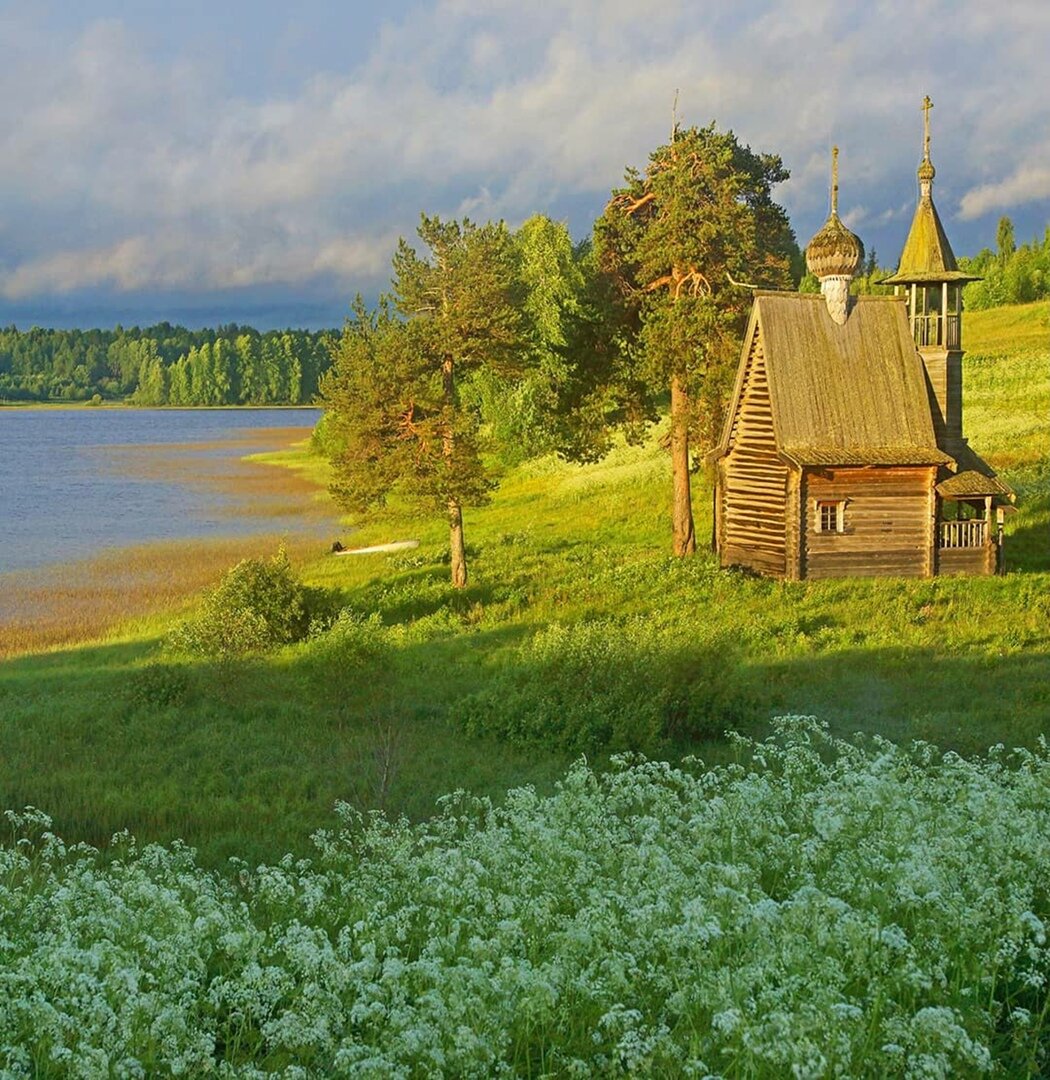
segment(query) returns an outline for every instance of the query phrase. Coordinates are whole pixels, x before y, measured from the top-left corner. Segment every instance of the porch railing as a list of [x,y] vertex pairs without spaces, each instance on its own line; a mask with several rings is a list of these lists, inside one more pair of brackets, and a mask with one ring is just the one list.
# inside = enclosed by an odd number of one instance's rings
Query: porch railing
[[979,519],[970,520],[941,522],[940,526],[939,545],[941,549],[974,548],[985,546],[987,536],[987,522]]

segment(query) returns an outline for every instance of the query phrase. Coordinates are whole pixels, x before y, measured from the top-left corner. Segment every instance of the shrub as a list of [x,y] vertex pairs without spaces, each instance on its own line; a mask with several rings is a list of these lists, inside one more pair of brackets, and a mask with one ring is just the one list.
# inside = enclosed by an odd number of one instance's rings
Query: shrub
[[219,586],[207,595],[197,616],[176,627],[169,637],[169,646],[176,650],[206,657],[225,658],[263,650],[302,639],[306,635],[310,616],[307,591],[297,579],[283,548],[269,560],[245,559],[228,571]]
[[306,664],[310,669],[347,671],[364,669],[381,663],[387,659],[390,647],[387,638],[387,631],[378,615],[363,617],[344,607],[331,625],[319,627],[315,623],[306,655]]
[[133,673],[129,681],[128,696],[133,706],[151,708],[163,708],[185,704],[189,687],[189,678],[184,667],[156,662],[152,662]]
[[650,619],[636,618],[624,621],[604,620],[570,625],[554,624],[536,633],[493,680],[488,688],[467,698],[462,707],[462,721],[468,732],[494,734],[522,744],[542,745],[572,752],[589,752],[603,749],[654,751],[667,739],[686,739],[718,734],[749,719],[758,708],[757,697],[744,688],[730,648],[712,643],[698,648],[683,640],[679,629],[658,627]]

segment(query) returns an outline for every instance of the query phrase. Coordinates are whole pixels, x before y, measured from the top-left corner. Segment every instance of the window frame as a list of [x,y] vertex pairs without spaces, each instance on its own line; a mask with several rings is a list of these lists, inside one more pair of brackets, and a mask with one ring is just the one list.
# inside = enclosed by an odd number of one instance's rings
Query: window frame
[[[815,498],[814,503],[814,531],[819,534],[841,534],[845,532],[845,509],[847,499],[827,499]],[[825,514],[828,510],[834,514],[834,527],[825,528]]]

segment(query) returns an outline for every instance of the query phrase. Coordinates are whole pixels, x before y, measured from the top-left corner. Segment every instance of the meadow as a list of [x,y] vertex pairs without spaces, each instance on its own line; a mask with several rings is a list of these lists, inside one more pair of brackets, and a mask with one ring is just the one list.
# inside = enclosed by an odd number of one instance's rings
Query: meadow
[[[342,534],[349,545],[418,538],[418,550],[357,558],[292,548],[291,565],[318,605],[300,640],[259,654],[192,657],[164,645],[200,604],[181,590],[130,599],[124,616],[84,630],[93,640],[11,656],[0,664],[0,803],[47,812],[9,815],[13,843],[0,854],[0,992],[21,1004],[0,1021],[1,1062],[16,1075],[188,1073],[318,1075],[785,1075],[1035,1075],[1046,1064],[1047,776],[1044,737],[1050,712],[1050,315],[1046,304],[967,315],[966,433],[1019,493],[1019,512],[1007,522],[1007,576],[998,578],[777,583],[718,569],[708,553],[683,562],[669,557],[669,475],[658,436],[584,468],[545,458],[508,470],[491,505],[466,516],[471,582],[461,593],[448,586],[447,529],[394,507]],[[323,487],[327,467],[301,446],[264,457]],[[701,477],[695,496],[698,536],[709,534],[709,489]],[[199,561],[191,587],[219,579],[219,558]]]
[[[193,606],[192,594],[242,555],[265,553],[268,542],[211,545],[181,560],[178,546],[150,548],[126,558],[106,557],[76,580],[60,579],[50,616],[6,643],[31,649],[71,604],[84,645],[30,652],[0,666],[0,792],[4,806],[43,806],[65,838],[100,844],[125,827],[144,840],[184,839],[211,866],[234,854],[257,861],[307,849],[309,832],[328,822],[336,799],[421,820],[453,785],[492,797],[523,781],[547,789],[574,756],[637,749],[672,757],[691,752],[719,762],[732,752],[722,735],[727,727],[760,737],[775,714],[818,714],[837,735],[863,730],[902,740],[920,738],[969,754],[997,742],[1031,747],[1045,728],[1050,668],[1048,414],[1046,305],[973,313],[967,325],[967,421],[971,439],[1021,492],[1021,511],[1008,522],[1007,557],[1015,572],[1002,578],[778,583],[718,570],[707,553],[684,563],[668,556],[669,483],[657,437],[641,448],[620,447],[601,463],[581,468],[546,458],[509,470],[492,505],[470,513],[471,584],[461,593],[447,586],[446,534],[441,521],[411,519],[396,507],[342,535],[355,545],[418,537],[419,549],[386,556],[336,557],[297,543],[289,551],[305,583],[330,591],[333,605],[379,621],[368,663],[347,662],[318,638],[261,655],[208,662],[164,651],[164,636]],[[263,456],[267,463],[297,470],[296,498],[305,482],[324,486],[326,465],[299,447]],[[696,498],[698,536],[709,534],[709,494],[700,482]]]

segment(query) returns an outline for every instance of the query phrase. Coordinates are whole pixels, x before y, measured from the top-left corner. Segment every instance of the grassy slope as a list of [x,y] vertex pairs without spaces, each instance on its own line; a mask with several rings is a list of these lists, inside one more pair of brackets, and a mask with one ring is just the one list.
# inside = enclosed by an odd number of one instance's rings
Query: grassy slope
[[[393,655],[383,668],[318,671],[304,646],[232,669],[186,665],[167,673],[183,700],[167,707],[136,702],[135,689],[170,619],[155,616],[102,643],[9,661],[0,667],[0,804],[43,806],[65,838],[100,842],[125,825],[144,839],[184,837],[211,863],[235,853],[255,860],[305,848],[308,831],[328,822],[336,798],[416,816],[429,814],[437,795],[460,786],[491,794],[528,781],[545,787],[565,766],[565,756],[462,735],[458,724],[463,697],[500,679],[530,682],[529,655],[521,643],[550,622],[611,619],[629,647],[656,648],[629,620],[636,615],[698,660],[733,665],[748,691],[751,729],[774,713],[815,712],[839,730],[876,730],[895,738],[923,737],[970,752],[998,741],[1030,744],[1045,730],[1050,696],[1050,609],[1047,569],[1048,351],[1045,304],[968,316],[967,429],[972,441],[1023,494],[1022,512],[1011,522],[1010,564],[1020,571],[1004,579],[781,584],[715,571],[707,556],[683,564],[667,557],[669,506],[665,456],[654,445],[620,449],[600,465],[578,468],[543,460],[510,472],[492,505],[467,515],[467,542],[477,550],[466,595],[452,594],[440,556],[447,540],[439,521],[413,521],[395,511],[358,529],[355,544],[419,537],[420,550],[395,556],[319,557],[303,567],[309,581],[341,590],[347,604],[402,629]],[[719,739],[677,748],[719,759],[731,751]],[[709,533],[709,490],[697,485],[698,535]],[[316,462],[284,456],[285,462],[323,473]]]
[[1050,304],[1042,302],[967,314],[964,334],[968,352],[964,361],[965,427],[973,445],[1002,471],[1018,494],[1020,513],[1009,523],[1010,543],[1007,553],[1008,564],[1050,571]]

